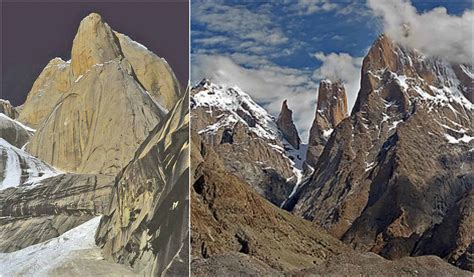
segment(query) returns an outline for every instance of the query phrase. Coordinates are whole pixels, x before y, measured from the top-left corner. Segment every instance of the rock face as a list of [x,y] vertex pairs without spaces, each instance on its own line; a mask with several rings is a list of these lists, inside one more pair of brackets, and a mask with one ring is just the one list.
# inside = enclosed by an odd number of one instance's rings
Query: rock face
[[350,253],[345,253],[330,259],[329,263],[298,271],[290,272],[291,276],[372,276],[437,276],[441,273],[444,276],[462,276],[466,277],[472,275],[470,272],[461,270],[450,265],[438,257],[434,256],[412,257],[406,257],[393,261],[387,260],[373,253],[356,254]]
[[288,108],[286,99],[283,103],[282,106],[281,111],[276,122],[279,129],[282,133],[284,138],[292,145],[294,149],[299,149],[301,141],[298,134],[296,127],[294,124],[292,116],[292,111]]
[[189,95],[187,92],[183,97],[163,120],[158,124],[135,154],[134,158],[116,177],[110,208],[101,222],[96,238],[98,245],[102,247],[106,257],[120,263],[130,265],[136,273],[152,276],[167,274],[184,276],[188,275],[188,213],[189,201],[188,194],[189,172],[189,129],[188,101]]
[[317,108],[314,120],[310,132],[308,144],[308,149],[306,157],[306,164],[314,168],[330,136],[334,129],[342,120],[348,116],[347,98],[344,86],[341,82],[332,82],[328,80],[322,80],[319,86]]
[[8,117],[12,119],[14,119],[18,117],[18,111],[12,106],[10,102],[6,100],[0,99],[0,113],[2,113]]
[[416,51],[400,47],[385,36],[381,36],[375,42],[363,62],[361,88],[351,116],[339,123],[326,145],[311,180],[298,189],[287,208],[297,215],[315,222],[358,250],[371,251],[393,259],[411,255],[432,254],[443,258],[463,268],[473,268],[470,261],[472,238],[466,231],[467,226],[472,223],[472,213],[466,211],[466,205],[472,194],[472,185],[474,181],[472,151],[474,141],[472,131],[472,104],[465,96],[472,87],[456,75],[456,67],[465,70],[471,67],[449,64],[439,59],[427,57]]
[[252,186],[256,191],[274,204],[279,205],[286,200],[299,180],[299,170],[303,158],[300,151],[296,149],[285,140],[274,119],[261,107],[252,100],[245,92],[235,87],[224,87],[214,84],[207,80],[203,81],[193,88],[191,94],[192,119],[193,121],[192,128],[201,138],[202,143],[208,148],[212,148],[222,159],[228,171],[240,177]]
[[[82,20],[73,43],[70,63],[55,59],[48,65],[35,83],[20,116],[21,121],[41,125],[36,134],[28,145],[27,150],[41,159],[62,170],[80,173],[105,174],[114,175],[133,158],[133,153],[167,112],[163,105],[173,106],[180,94],[176,79],[172,71],[164,61],[124,35],[116,33],[106,24],[98,14],[92,14]],[[38,106],[44,107],[40,113],[35,112]],[[144,87],[153,92],[154,98]],[[41,105],[47,100],[49,105]]]
[[125,60],[110,60],[107,64],[93,66],[85,75],[72,86],[71,90],[58,101],[54,109],[38,130],[26,148],[29,152],[61,170],[83,173],[115,174],[133,158],[133,153],[165,113],[160,108],[134,79],[129,63]]
[[70,63],[70,61],[64,61],[60,58],[53,58],[43,70],[34,83],[30,91],[19,115],[18,120],[23,123],[34,128],[38,128],[46,117],[48,116],[55,106],[56,102],[70,89],[72,81]]
[[120,47],[124,55],[130,63],[137,79],[151,96],[166,109],[171,110],[182,95],[179,83],[174,73],[168,64],[165,59],[159,57],[152,52],[147,50],[144,46],[130,39],[128,36],[115,32],[115,35],[119,38]]

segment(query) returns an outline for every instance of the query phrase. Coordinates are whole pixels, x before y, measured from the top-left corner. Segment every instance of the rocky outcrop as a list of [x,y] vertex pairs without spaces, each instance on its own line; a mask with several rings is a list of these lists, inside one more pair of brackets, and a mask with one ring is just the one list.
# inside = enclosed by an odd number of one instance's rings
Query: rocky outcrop
[[[114,175],[133,158],[133,153],[167,112],[166,108],[174,105],[180,93],[178,84],[170,67],[161,59],[124,35],[114,32],[102,19],[98,14],[90,14],[81,23],[73,43],[70,63],[54,60],[46,68],[35,83],[20,117],[25,122],[41,122],[41,126],[27,147],[28,151],[41,159],[62,170],[80,173],[103,174]],[[36,120],[25,120],[31,112],[42,102],[45,96],[50,102],[44,108],[44,113],[35,114]],[[53,87],[44,95],[35,95],[46,88]]]
[[193,122],[192,127],[193,131],[200,136],[203,144],[208,148],[212,148],[222,159],[228,171],[240,177],[253,187],[253,189],[273,203],[278,206],[287,199],[298,180],[298,176],[294,173],[302,161],[302,156],[289,144],[285,143],[282,132],[278,128],[275,119],[249,97],[245,92],[235,87],[225,87],[214,84],[207,80],[204,80],[192,89],[191,96],[192,118]]
[[[326,145],[311,180],[300,187],[291,200],[292,205],[287,206],[293,213],[316,223],[358,250],[375,252],[392,259],[421,254],[434,254],[457,265],[473,241],[464,229],[472,219],[472,213],[467,213],[461,208],[472,191],[473,180],[471,151],[474,145],[472,129],[472,103],[464,97],[466,88],[456,76],[453,66],[437,58],[427,57],[416,51],[400,47],[385,36],[380,36],[373,45],[363,63],[361,87],[352,115],[339,123]],[[441,237],[451,236],[449,240],[433,240],[429,247],[427,242],[432,236]]]
[[182,95],[179,83],[173,71],[165,59],[159,57],[142,45],[134,41],[125,35],[115,32],[115,33],[119,40],[121,50],[123,54],[131,64],[137,79],[151,96],[166,109],[171,110]]
[[34,133],[35,130],[32,129],[9,117],[2,113],[0,113],[0,138],[4,139],[8,143],[16,147],[20,148],[24,146],[29,140]]
[[100,224],[96,238],[98,245],[102,247],[106,258],[131,266],[136,273],[155,276],[163,274],[188,275],[188,212],[189,202],[188,198],[189,168],[189,128],[188,101],[189,95],[187,92],[183,97],[163,120],[157,125],[137,151],[133,159],[116,177],[110,207]]
[[276,122],[277,125],[279,129],[282,133],[284,138],[296,149],[299,149],[301,141],[299,137],[298,132],[295,125],[294,124],[292,116],[292,111],[288,108],[286,99],[283,103],[282,106],[281,111]]
[[14,119],[18,117],[18,112],[11,104],[8,100],[0,99],[0,113],[2,113],[8,117],[12,119]]
[[38,128],[46,117],[50,114],[58,100],[70,89],[72,82],[70,61],[64,61],[60,58],[54,58],[46,66],[35,81],[30,91],[18,117],[19,121],[33,128]]
[[322,80],[319,86],[317,108],[314,120],[310,130],[306,159],[305,163],[313,168],[316,166],[318,159],[322,152],[334,129],[342,120],[348,116],[347,98],[344,86],[340,81],[334,82],[327,80]]

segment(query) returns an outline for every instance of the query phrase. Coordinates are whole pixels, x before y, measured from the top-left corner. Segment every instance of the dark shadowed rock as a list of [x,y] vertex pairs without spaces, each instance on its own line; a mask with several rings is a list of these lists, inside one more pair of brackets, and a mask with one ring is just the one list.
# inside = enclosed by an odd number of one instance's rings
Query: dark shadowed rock
[[285,101],[284,99],[282,106],[281,111],[276,122],[276,123],[278,127],[282,133],[284,138],[296,149],[299,149],[301,141],[298,134],[296,127],[294,124],[292,116],[292,111],[288,108],[286,99]]
[[328,80],[322,80],[319,86],[317,108],[314,120],[310,130],[306,160],[306,164],[314,168],[316,166],[318,159],[322,152],[334,129],[344,118],[348,116],[347,99],[344,86],[341,82],[332,82]]
[[137,274],[154,275],[169,274],[188,275],[188,217],[189,149],[188,132],[189,122],[188,93],[186,93],[164,119],[158,124],[139,148],[133,159],[116,177],[110,207],[100,224],[96,237],[97,244],[102,247],[106,258],[121,263],[131,266]]

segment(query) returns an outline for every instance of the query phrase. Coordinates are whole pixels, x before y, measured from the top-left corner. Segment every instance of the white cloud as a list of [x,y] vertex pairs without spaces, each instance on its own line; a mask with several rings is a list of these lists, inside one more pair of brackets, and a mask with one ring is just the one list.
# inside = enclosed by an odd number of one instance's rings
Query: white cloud
[[295,10],[300,15],[311,15],[315,13],[322,12],[328,12],[336,9],[340,6],[328,0],[298,0],[296,3],[290,2],[291,4],[290,9]]
[[[272,18],[271,7],[268,5],[263,5],[255,11],[249,9],[242,5],[233,5],[231,6],[220,3],[205,1],[193,2],[192,13],[192,18],[195,23],[205,25],[206,30],[213,36],[225,36],[228,41],[219,41],[219,43],[226,43],[227,46],[236,51],[242,51],[258,53],[262,53],[268,51],[274,51],[279,46],[288,42],[288,38]],[[209,41],[200,39],[194,39],[193,43],[205,43]]]
[[360,86],[361,69],[363,57],[353,57],[346,53],[331,53],[326,55],[321,52],[317,52],[313,56],[322,62],[322,64],[313,74],[313,78],[317,80],[325,79],[329,79],[333,81],[341,80],[344,84],[347,94],[349,111],[351,110],[355,103]]
[[[255,101],[261,104],[274,116],[278,116],[283,100],[287,99],[289,108],[293,110],[294,120],[300,132],[300,136],[303,141],[307,141],[310,127],[313,120],[316,108],[317,92],[317,84],[310,77],[310,72],[304,72],[300,70],[291,68],[277,66],[268,61],[260,61],[260,65],[254,68],[246,68],[237,64],[230,56],[214,55],[194,55],[192,58],[192,70],[191,74],[194,84],[203,78],[207,78],[218,84],[229,85],[236,85],[252,96]],[[249,58],[241,56],[237,58]]]
[[209,37],[196,39],[192,42],[201,44],[205,46],[211,46],[219,44],[221,44],[228,41],[228,38],[224,36],[212,36],[214,37]]
[[373,11],[375,15],[381,17],[383,21],[384,31],[387,35],[399,43],[408,47],[414,48],[428,55],[440,57],[452,62],[459,63],[473,62],[473,35],[474,13],[472,10],[466,10],[462,15],[458,16],[448,14],[446,8],[440,7],[434,9],[420,14],[409,0],[394,0],[388,1],[368,0],[367,4]]

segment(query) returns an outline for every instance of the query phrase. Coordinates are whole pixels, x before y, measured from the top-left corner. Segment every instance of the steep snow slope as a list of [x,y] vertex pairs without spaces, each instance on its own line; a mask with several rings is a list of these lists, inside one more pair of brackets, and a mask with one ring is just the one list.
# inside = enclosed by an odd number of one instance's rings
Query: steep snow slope
[[26,188],[30,188],[41,183],[42,180],[62,173],[60,172],[49,165],[26,152],[10,144],[2,138],[0,138],[0,190],[12,187],[22,186]]

